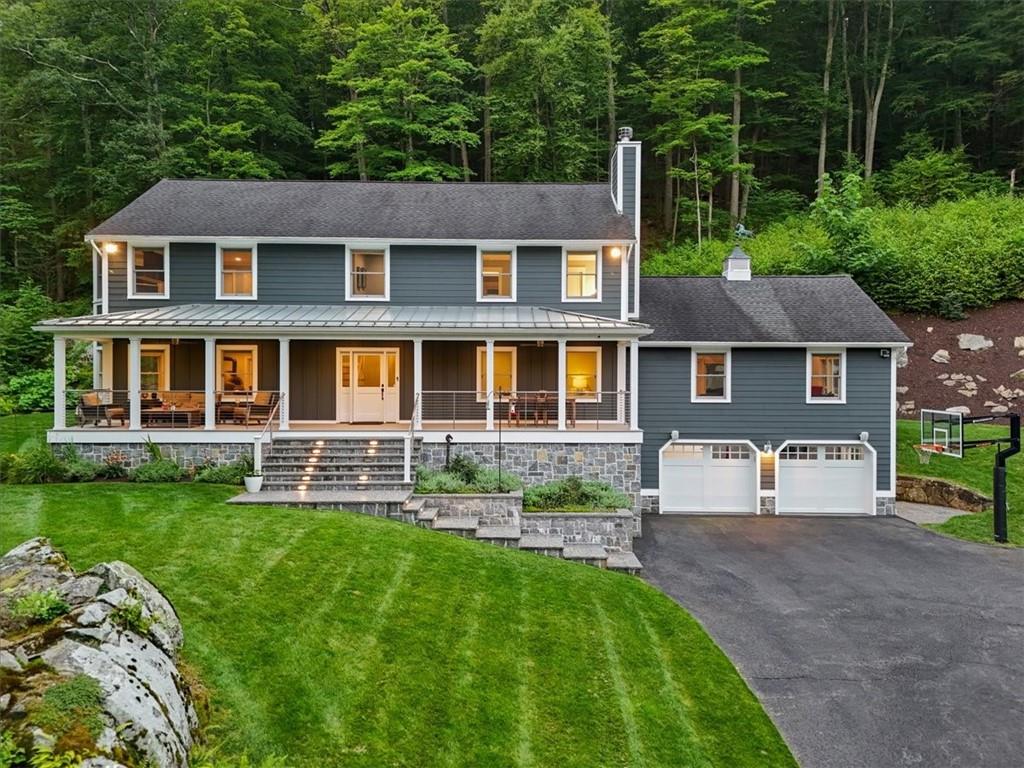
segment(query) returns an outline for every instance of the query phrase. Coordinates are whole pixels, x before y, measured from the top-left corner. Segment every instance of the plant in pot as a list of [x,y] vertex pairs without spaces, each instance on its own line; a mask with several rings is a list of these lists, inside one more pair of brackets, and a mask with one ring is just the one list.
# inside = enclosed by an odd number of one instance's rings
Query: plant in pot
[[256,493],[261,490],[263,482],[263,477],[261,472],[254,470],[244,476],[243,480],[247,492],[252,493]]

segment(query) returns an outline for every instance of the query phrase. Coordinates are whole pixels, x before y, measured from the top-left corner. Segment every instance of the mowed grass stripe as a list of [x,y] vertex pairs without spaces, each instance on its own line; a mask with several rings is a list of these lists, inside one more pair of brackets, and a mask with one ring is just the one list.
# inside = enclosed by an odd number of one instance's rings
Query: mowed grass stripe
[[595,598],[593,605],[599,623],[602,640],[606,657],[614,695],[619,707],[629,752],[630,764],[642,768],[646,765],[642,752],[631,694],[626,682],[613,637],[613,632],[608,617]]
[[[280,755],[294,768],[463,765],[580,768],[635,765],[616,689],[615,676],[629,693],[640,754],[648,766],[700,765],[759,766],[793,765],[783,743],[731,666],[687,613],[641,581],[547,558],[482,545],[388,521],[340,512],[269,508],[236,508],[223,503],[235,489],[195,485],[146,486],[127,483],[82,486],[0,487],[0,552],[33,535],[48,535],[82,569],[102,560],[125,559],[155,581],[176,605],[186,633],[185,657],[211,689],[213,718],[208,732],[225,754]],[[697,738],[683,729],[674,703],[666,700],[664,674],[674,681]],[[640,613],[660,640],[661,656],[649,640]],[[620,671],[613,675],[605,637],[610,637]]]

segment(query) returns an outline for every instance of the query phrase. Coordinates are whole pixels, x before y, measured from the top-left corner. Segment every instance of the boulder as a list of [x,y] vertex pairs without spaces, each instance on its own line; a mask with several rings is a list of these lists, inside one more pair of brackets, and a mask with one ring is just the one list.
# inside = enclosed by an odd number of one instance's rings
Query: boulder
[[895,388],[897,394],[905,394],[909,391],[909,387],[907,386],[898,386]]
[[969,512],[982,512],[992,504],[990,499],[970,489],[945,481],[933,478],[899,475],[897,479],[897,500],[947,507]]
[[939,349],[931,356],[931,360],[940,364],[949,364],[951,359],[949,350]]
[[990,339],[982,335],[978,334],[965,333],[958,335],[958,345],[960,349],[971,351],[980,351],[994,346],[994,342]]
[[950,374],[946,373],[942,373],[937,376],[938,381],[939,380],[945,380],[950,378]]
[[972,397],[976,394],[976,390],[966,389],[957,389],[957,393],[965,397]]
[[990,412],[995,415],[1004,414],[1009,411],[1009,407],[1005,405],[995,405],[990,408]]
[[1024,336],[1018,336],[1014,338],[1014,348],[1024,351]]
[[956,406],[946,409],[949,411],[955,413],[959,413],[966,416],[971,414],[971,409],[966,406]]
[[898,347],[895,352],[895,359],[897,368],[905,368],[909,363],[909,356],[905,347]]
[[1024,379],[1024,368],[1023,368],[1016,371],[1010,375],[1011,378],[1016,379]]
[[987,380],[984,376],[980,375],[976,375],[975,378],[978,381],[983,383],[987,382]]
[[[83,574],[76,574],[64,556],[44,539],[32,539],[0,558],[0,604],[4,605],[28,593],[53,589],[69,604],[70,612],[44,624],[33,624],[24,619],[14,619],[8,611],[0,611],[0,664],[10,688],[0,709],[0,730],[11,730],[17,740],[38,746],[56,743],[57,734],[46,732],[26,718],[49,687],[85,674],[99,684],[103,724],[91,757],[83,765],[99,768],[186,768],[198,722],[189,689],[175,663],[184,637],[175,610],[158,589],[130,565],[120,562],[103,563]],[[115,608],[136,600],[153,625],[144,633],[117,624]]]

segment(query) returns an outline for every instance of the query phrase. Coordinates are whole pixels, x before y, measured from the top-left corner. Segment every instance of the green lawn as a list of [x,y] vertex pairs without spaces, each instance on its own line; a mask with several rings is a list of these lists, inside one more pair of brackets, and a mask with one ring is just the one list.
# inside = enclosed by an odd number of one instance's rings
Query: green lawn
[[53,413],[32,413],[30,414],[17,414],[0,418],[0,453],[12,453],[17,452],[35,442],[45,439],[45,432],[53,426]]
[[[992,477],[995,447],[968,449],[962,459],[945,456],[933,456],[928,464],[921,465],[913,446],[920,442],[920,426],[918,421],[902,420],[898,422],[898,444],[897,461],[899,473],[942,478],[978,490],[988,497],[992,497]],[[1024,547],[1024,454],[1019,454],[1007,461],[1008,511],[1008,525],[1010,544]],[[943,533],[965,539],[992,543],[993,539],[993,516],[990,512],[955,517],[943,524],[931,527]],[[966,439],[983,439],[991,436],[1008,434],[1008,426],[1004,425],[966,425],[965,432]]]
[[0,552],[34,535],[46,535],[67,552],[77,569],[117,557],[137,566],[166,592],[179,611],[186,632],[186,656],[213,692],[210,732],[227,753],[286,756],[296,766],[758,766],[795,766],[779,734],[731,664],[688,613],[638,579],[516,551],[504,550],[389,521],[352,514],[269,508],[234,508],[222,503],[235,490],[217,486],[94,484],[20,487],[0,486]]

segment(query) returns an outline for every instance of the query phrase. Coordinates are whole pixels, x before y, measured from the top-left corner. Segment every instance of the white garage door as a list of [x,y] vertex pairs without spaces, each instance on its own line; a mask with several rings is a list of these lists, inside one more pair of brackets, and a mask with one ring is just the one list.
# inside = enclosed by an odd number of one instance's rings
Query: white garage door
[[779,514],[869,514],[872,510],[872,468],[873,454],[860,445],[790,444],[780,451],[778,460],[777,510]]
[[705,513],[756,513],[756,454],[747,444],[688,444],[674,443],[665,447],[662,452],[660,479],[660,508],[662,512]]

